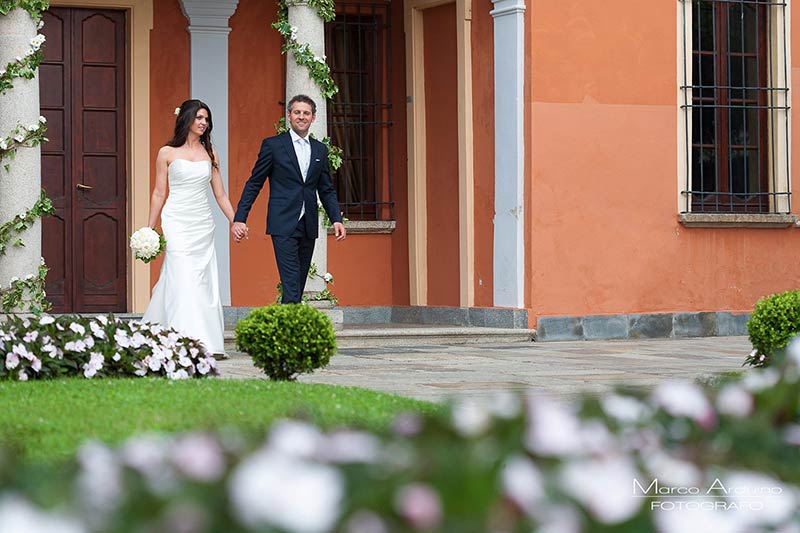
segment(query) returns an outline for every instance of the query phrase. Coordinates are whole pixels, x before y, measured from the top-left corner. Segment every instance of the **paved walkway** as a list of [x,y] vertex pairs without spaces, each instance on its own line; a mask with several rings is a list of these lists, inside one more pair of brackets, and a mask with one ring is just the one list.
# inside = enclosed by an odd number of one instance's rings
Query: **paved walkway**
[[[721,372],[742,370],[742,364],[751,347],[747,337],[705,337],[707,338],[492,344],[470,344],[454,346],[397,346],[374,348],[343,348],[332,358],[329,366],[312,374],[299,377],[301,382],[354,386],[432,401],[440,401],[455,395],[484,396],[498,390],[522,391],[529,390],[566,398],[585,392],[597,392],[607,390],[619,384],[648,387],[670,378],[692,379]],[[264,374],[253,366],[249,357],[234,352],[228,360],[220,361],[219,366],[224,378],[263,378]]]

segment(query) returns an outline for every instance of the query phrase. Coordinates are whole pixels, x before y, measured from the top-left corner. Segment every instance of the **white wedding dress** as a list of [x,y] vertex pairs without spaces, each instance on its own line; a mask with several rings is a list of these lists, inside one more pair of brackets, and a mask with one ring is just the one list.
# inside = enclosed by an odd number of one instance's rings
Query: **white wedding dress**
[[224,353],[223,329],[223,316],[219,290],[218,272],[214,241],[214,225],[207,195],[211,174],[211,163],[207,161],[191,161],[177,158],[169,164],[168,172],[169,193],[161,214],[162,227],[166,241],[166,251],[158,282],[153,289],[150,303],[143,317],[143,321],[162,324],[200,341],[210,353]]

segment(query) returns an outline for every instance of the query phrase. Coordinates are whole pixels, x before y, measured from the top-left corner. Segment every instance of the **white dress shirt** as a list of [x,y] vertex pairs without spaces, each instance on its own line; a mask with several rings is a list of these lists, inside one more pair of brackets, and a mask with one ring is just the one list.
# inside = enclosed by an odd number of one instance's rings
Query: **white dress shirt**
[[[310,165],[311,151],[309,137],[301,137],[291,129],[289,131],[304,183],[306,181],[308,169]],[[305,206],[303,202],[299,219],[303,217],[305,213]]]

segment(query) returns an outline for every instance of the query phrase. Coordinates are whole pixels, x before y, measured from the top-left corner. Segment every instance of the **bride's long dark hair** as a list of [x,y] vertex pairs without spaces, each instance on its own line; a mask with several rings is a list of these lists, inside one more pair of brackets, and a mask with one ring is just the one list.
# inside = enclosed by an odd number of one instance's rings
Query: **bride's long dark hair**
[[200,143],[203,145],[209,156],[213,167],[218,169],[218,165],[215,159],[211,139],[211,133],[213,128],[212,115],[208,106],[202,101],[195,99],[190,99],[183,102],[180,107],[178,115],[176,119],[173,138],[166,143],[167,146],[174,147],[179,147],[185,144],[188,136],[189,129],[195,119],[199,109],[205,109],[208,114],[207,127],[200,138]]

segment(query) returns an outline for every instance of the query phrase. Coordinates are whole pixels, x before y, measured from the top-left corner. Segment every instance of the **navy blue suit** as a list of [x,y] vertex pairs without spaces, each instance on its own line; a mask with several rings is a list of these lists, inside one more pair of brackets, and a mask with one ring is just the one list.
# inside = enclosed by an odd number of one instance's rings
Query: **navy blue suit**
[[[318,236],[317,194],[332,223],[342,221],[336,192],[331,179],[328,166],[327,149],[320,141],[309,138],[311,151],[310,161],[305,182],[302,175],[290,134],[288,132],[263,140],[256,163],[242,193],[235,216],[234,222],[246,222],[250,210],[268,177],[270,185],[266,224],[266,233],[271,235],[283,291],[283,303],[300,302],[307,277],[315,241]],[[298,220],[304,203],[306,213]]]

